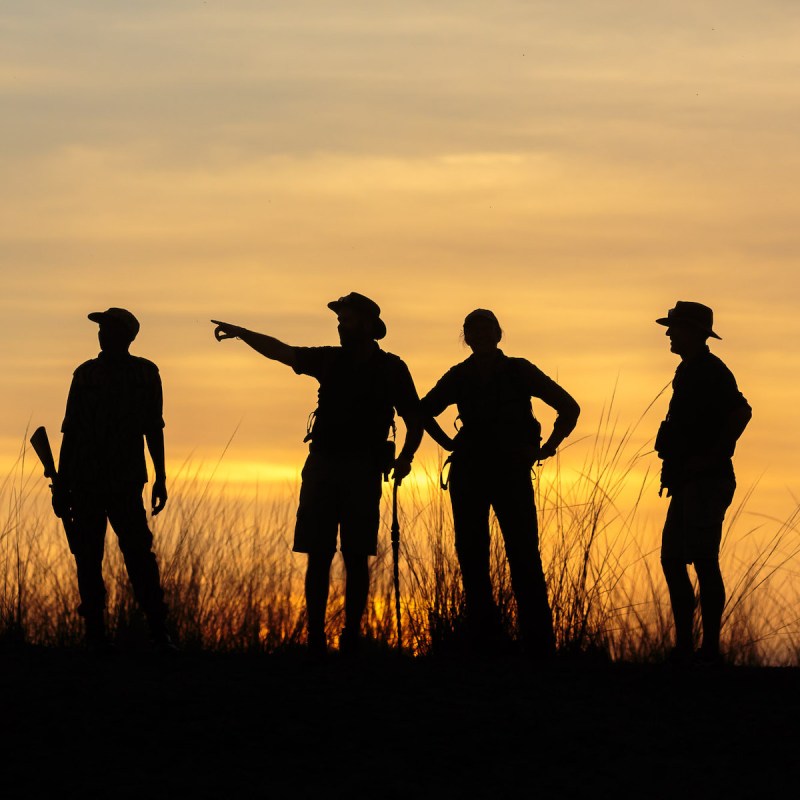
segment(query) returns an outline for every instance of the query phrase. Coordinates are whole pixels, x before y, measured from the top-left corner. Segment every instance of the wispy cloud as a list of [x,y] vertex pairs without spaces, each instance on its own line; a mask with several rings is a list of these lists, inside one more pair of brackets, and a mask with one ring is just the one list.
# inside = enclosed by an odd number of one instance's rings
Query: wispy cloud
[[386,345],[408,359],[423,390],[465,353],[457,341],[460,321],[473,306],[494,307],[506,327],[508,352],[530,357],[580,395],[588,428],[620,376],[620,414],[637,415],[676,366],[653,320],[677,299],[700,299],[715,306],[726,339],[720,346],[756,405],[752,454],[793,468],[775,442],[786,443],[784,399],[793,396],[794,352],[799,349],[796,213],[800,181],[797,16],[790,2],[649,3],[628,1],[390,3],[136,2],[29,0],[5,5],[0,15],[0,97],[5,121],[0,137],[1,314],[13,337],[0,341],[6,389],[0,437],[12,443],[31,414],[59,422],[71,368],[96,351],[95,330],[85,313],[114,304],[130,306],[144,322],[138,350],[161,363],[168,391],[170,448],[177,454],[227,441],[233,419],[244,419],[239,445],[256,459],[260,443],[270,442],[270,463],[300,458],[299,432],[314,401],[315,386],[230,344],[215,344],[207,317],[222,316],[302,345],[336,342],[327,300],[354,289],[377,297],[390,324]]

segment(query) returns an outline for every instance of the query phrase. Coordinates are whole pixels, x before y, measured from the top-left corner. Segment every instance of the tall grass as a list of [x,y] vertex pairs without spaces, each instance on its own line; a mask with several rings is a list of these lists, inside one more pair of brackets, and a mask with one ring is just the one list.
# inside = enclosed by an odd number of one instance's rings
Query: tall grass
[[[540,541],[559,648],[566,652],[590,653],[614,660],[651,661],[660,659],[671,642],[671,616],[658,558],[658,531],[641,512],[641,498],[657,489],[651,444],[637,435],[640,420],[624,429],[612,415],[612,402],[592,435],[538,469],[535,485],[540,524]],[[304,557],[290,552],[296,504],[296,486],[269,497],[238,495],[228,486],[199,478],[201,468],[188,462],[173,481],[167,510],[152,521],[162,578],[176,631],[185,648],[267,653],[303,644],[305,636],[303,589]],[[22,446],[16,465],[0,486],[0,638],[55,646],[77,644],[82,637],[74,566],[62,532],[49,507],[49,493],[37,463]],[[799,508],[787,521],[761,517],[747,510],[753,501],[751,490],[742,493],[726,522],[722,561],[728,592],[722,643],[731,661],[749,664],[796,664],[800,662],[797,580]],[[403,646],[407,653],[435,653],[462,646],[464,622],[464,603],[455,551],[449,497],[438,488],[440,462],[416,466],[416,481],[404,483],[400,493]],[[371,563],[372,584],[364,631],[377,646],[397,646],[389,536],[390,510],[387,486],[378,557]],[[135,638],[141,625],[115,538],[108,532],[105,566],[110,627],[118,639]],[[499,609],[510,635],[514,632],[515,608],[502,541],[493,519],[491,570]],[[327,625],[333,641],[343,623],[342,564],[335,560]]]

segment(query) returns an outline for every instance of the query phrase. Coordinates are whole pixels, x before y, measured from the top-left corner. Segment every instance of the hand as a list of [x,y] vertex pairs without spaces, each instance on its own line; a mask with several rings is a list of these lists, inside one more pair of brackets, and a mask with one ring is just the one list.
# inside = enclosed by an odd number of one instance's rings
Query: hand
[[162,479],[156,479],[153,485],[151,498],[152,508],[152,513],[154,516],[161,512],[165,506],[168,496],[166,488],[165,479],[161,478]]
[[69,518],[71,511],[71,493],[65,489],[53,487],[52,496],[52,504],[55,515],[61,519]]
[[396,484],[401,485],[402,481],[411,471],[411,458],[400,454],[394,463],[393,470],[393,477]]
[[214,335],[217,341],[222,341],[226,339],[240,337],[245,330],[244,328],[228,323],[216,320],[211,320],[211,322],[217,326],[214,331]]
[[556,452],[556,446],[549,442],[547,442],[540,447],[539,452],[537,458],[540,461],[554,456]]

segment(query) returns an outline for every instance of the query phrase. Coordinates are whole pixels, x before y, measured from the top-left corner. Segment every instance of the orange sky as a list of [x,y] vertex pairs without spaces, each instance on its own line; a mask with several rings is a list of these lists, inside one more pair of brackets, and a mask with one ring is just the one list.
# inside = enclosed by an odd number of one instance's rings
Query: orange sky
[[[506,330],[505,352],[530,358],[574,394],[585,410],[575,437],[590,434],[614,391],[621,424],[633,422],[671,376],[677,363],[654,320],[681,298],[712,304],[723,340],[713,348],[732,367],[756,414],[736,457],[740,486],[762,480],[755,510],[784,515],[794,506],[798,474],[798,253],[800,14],[789,2],[672,3],[660,9],[638,2],[342,3],[184,2],[31,2],[0,10],[0,94],[2,98],[0,232],[3,392],[0,398],[0,461],[9,470],[29,422],[58,431],[72,368],[97,353],[96,330],[85,314],[114,305],[129,307],[143,323],[134,351],[159,363],[165,384],[168,455],[172,473],[188,457],[212,464],[239,424],[220,474],[247,481],[292,480],[302,463],[305,419],[315,403],[316,384],[233,343],[216,344],[208,318],[223,318],[302,345],[336,343],[335,320],[324,304],[353,289],[379,301],[390,330],[384,346],[406,358],[422,393],[466,353],[458,342],[459,323],[474,306],[492,307]],[[666,397],[640,435],[651,437]]]

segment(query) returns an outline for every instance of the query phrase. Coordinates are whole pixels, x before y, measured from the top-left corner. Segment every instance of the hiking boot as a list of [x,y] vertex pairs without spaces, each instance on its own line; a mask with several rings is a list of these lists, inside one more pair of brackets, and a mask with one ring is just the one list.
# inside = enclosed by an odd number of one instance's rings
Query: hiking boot
[[179,647],[170,634],[164,622],[151,624],[151,639],[154,649],[159,653],[163,655],[173,655],[179,653]]
[[556,648],[548,642],[533,642],[529,640],[523,640],[520,644],[519,653],[533,665],[543,665],[552,664],[556,658]]
[[115,649],[108,639],[106,633],[104,618],[102,614],[93,614],[85,618],[85,644],[89,653],[94,656],[104,656],[112,654]]
[[360,631],[345,627],[342,629],[339,640],[339,651],[341,655],[350,656],[357,655],[360,650]]
[[722,655],[718,649],[712,650],[701,647],[694,655],[693,662],[695,666],[705,669],[709,669],[720,668],[725,664]]
[[106,657],[116,654],[116,649],[106,636],[86,636],[86,647],[89,654],[94,657]]
[[177,654],[181,651],[180,650],[177,644],[170,636],[171,635],[165,633],[163,636],[153,639],[153,644],[156,650],[159,654],[169,656]]
[[324,631],[309,631],[306,645],[308,657],[313,660],[323,660],[328,654],[327,638]]
[[681,646],[682,647],[675,646],[669,652],[665,660],[665,664],[672,667],[679,668],[684,668],[692,666],[695,662],[695,653],[693,648]]

